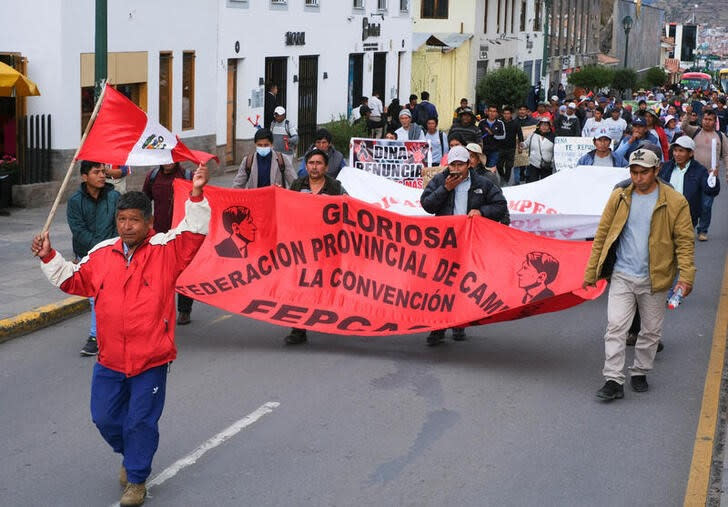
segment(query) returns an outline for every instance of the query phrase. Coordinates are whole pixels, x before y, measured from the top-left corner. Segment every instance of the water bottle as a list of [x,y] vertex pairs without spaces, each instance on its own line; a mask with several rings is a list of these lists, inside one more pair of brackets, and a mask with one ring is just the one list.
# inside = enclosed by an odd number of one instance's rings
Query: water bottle
[[669,309],[673,310],[677,309],[683,298],[683,292],[680,286],[673,294],[668,301],[667,306]]

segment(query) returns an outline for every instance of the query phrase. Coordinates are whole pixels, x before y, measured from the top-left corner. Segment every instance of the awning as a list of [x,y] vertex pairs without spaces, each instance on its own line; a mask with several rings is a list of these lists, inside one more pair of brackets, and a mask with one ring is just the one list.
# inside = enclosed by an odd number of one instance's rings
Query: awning
[[412,38],[412,46],[416,51],[423,45],[453,49],[460,47],[463,43],[473,37],[473,34],[451,33],[413,33]]
[[10,66],[0,62],[0,96],[5,97],[20,96],[41,95],[35,83]]

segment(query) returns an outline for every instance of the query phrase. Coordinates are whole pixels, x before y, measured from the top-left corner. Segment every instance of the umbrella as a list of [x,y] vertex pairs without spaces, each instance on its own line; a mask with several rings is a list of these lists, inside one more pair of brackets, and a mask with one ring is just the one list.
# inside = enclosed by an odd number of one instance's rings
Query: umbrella
[[13,68],[1,62],[0,63],[0,97],[26,96],[41,95],[35,83]]

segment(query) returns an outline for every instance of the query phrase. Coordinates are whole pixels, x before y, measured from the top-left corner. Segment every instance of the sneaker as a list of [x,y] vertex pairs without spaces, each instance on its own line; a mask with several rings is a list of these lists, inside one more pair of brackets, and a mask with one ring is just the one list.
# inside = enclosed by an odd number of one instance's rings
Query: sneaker
[[630,382],[633,391],[638,392],[646,392],[648,389],[648,384],[646,380],[646,375],[638,375],[634,376],[631,376]]
[[94,356],[98,354],[98,346],[96,337],[89,336],[88,340],[80,352],[81,356]]
[[661,352],[664,348],[662,341],[659,341],[658,344],[657,348],[657,352]]
[[186,325],[190,324],[191,321],[189,312],[179,312],[177,320],[177,325]]
[[430,333],[427,338],[427,346],[435,346],[440,344],[444,340],[445,334],[445,330],[435,330]]
[[627,336],[626,343],[627,346],[635,346],[637,339],[638,334],[636,333],[629,332]]
[[297,344],[301,344],[307,342],[307,337],[306,330],[302,329],[292,328],[291,333],[285,337],[285,343],[293,345]]
[[119,482],[121,486],[121,487],[125,488],[127,486],[128,482],[127,473],[125,468],[122,463],[122,465],[119,472]]
[[708,236],[707,233],[699,233],[698,236],[698,240],[703,242],[708,240]]
[[452,330],[452,334],[453,340],[458,341],[464,341],[466,340],[466,336],[465,329],[463,328],[453,328]]
[[145,483],[128,483],[120,500],[120,507],[137,507],[143,505],[146,495],[146,490]]
[[616,399],[620,399],[624,397],[624,393],[623,386],[617,382],[613,380],[608,380],[601,389],[597,391],[596,396],[598,399],[610,401]]

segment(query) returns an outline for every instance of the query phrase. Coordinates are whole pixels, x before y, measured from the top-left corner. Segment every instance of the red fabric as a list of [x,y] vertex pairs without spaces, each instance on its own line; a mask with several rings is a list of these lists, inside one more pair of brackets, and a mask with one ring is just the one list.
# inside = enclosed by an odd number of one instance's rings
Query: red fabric
[[56,255],[56,252],[53,248],[49,253],[49,254],[41,258],[41,261],[46,264],[52,260]]
[[[174,283],[178,275],[194,256],[205,236],[185,231],[163,244],[151,244],[152,230],[150,235],[135,251],[127,268],[122,242],[119,238],[115,243],[93,250],[73,274],[59,286],[66,293],[95,297],[98,330],[99,362],[107,368],[133,376],[154,367],[176,359],[176,347],[174,342],[175,312]],[[178,207],[184,210],[183,200]],[[155,243],[160,238],[161,234],[155,238]]]
[[[125,96],[107,84],[103,102],[93,125],[86,139],[79,152],[78,160],[90,160],[119,165],[126,165],[134,147],[138,142],[143,134],[148,123],[148,117],[144,112]],[[171,159],[165,162],[180,161],[190,161],[198,164],[205,163],[211,159],[219,160],[214,155],[199,151],[191,150],[177,138],[177,144],[171,151]],[[157,131],[167,130],[155,123]]]
[[669,141],[667,137],[666,133],[663,127],[658,125],[654,127],[658,135],[663,155],[663,161],[669,160]]
[[[601,282],[597,289],[581,290],[583,278],[592,243],[548,239],[519,231],[480,217],[411,217],[398,215],[347,196],[323,196],[298,193],[276,187],[247,190],[233,190],[207,186],[204,191],[212,210],[209,233],[192,264],[178,277],[176,291],[225,310],[283,326],[291,326],[339,334],[372,335],[405,334],[443,328],[512,319],[564,309],[601,295],[606,282]],[[181,204],[191,183],[175,179],[175,222],[181,219]],[[559,268],[551,280],[542,265],[538,270],[529,258],[547,259],[541,252],[557,260]],[[229,216],[234,207],[238,207],[232,234],[223,225],[225,210]]]

